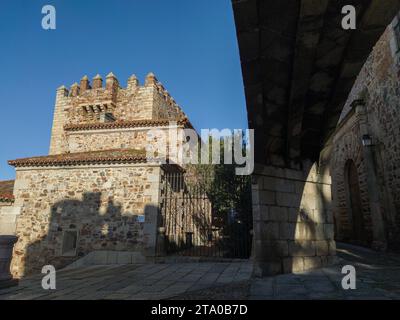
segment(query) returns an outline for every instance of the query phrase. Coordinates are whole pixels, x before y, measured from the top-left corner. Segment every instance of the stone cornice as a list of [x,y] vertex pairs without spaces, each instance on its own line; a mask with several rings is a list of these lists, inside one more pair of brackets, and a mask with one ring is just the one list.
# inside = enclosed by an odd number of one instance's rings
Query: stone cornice
[[80,165],[95,164],[128,163],[147,163],[146,155],[144,150],[124,149],[116,149],[114,150],[109,150],[88,152],[70,153],[55,155],[25,158],[7,161],[9,164],[15,167],[25,167],[58,166]]
[[181,119],[176,121],[170,120],[158,119],[160,120],[145,120],[123,121],[105,122],[101,123],[101,122],[86,123],[78,124],[68,124],[64,126],[64,130],[69,131],[95,130],[108,129],[128,128],[143,127],[147,127],[168,126],[172,123],[176,123],[178,125],[191,128],[192,126],[188,120],[189,119]]

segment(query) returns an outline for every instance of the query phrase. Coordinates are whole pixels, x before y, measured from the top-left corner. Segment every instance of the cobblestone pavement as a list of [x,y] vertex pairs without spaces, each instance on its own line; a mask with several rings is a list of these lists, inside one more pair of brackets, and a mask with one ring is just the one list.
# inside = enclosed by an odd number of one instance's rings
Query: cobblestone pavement
[[[250,262],[222,262],[180,263],[114,266],[94,266],[76,269],[62,270],[57,273],[57,289],[53,291],[46,291],[41,288],[41,276],[37,276],[21,281],[19,286],[10,289],[0,290],[0,299],[211,299],[353,299],[400,299],[400,255],[384,253],[378,253],[370,250],[352,246],[339,244],[338,249],[339,261],[337,265],[302,273],[281,275],[273,277],[259,278],[251,278],[252,266]],[[343,290],[341,286],[342,276],[341,271],[342,265],[351,264],[356,268],[357,275],[356,290]]]

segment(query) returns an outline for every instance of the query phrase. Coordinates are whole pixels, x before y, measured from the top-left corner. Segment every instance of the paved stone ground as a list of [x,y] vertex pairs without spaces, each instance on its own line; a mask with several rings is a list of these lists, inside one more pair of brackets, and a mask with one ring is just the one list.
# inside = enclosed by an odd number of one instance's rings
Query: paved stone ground
[[[301,273],[262,278],[251,278],[252,266],[250,262],[216,262],[152,264],[147,265],[96,266],[74,269],[62,270],[57,273],[57,289],[53,291],[46,291],[41,288],[41,276],[37,276],[21,281],[20,286],[0,291],[0,299],[208,299],[212,300],[217,299],[376,299],[400,299],[400,254],[383,254],[352,246],[338,244],[339,263],[331,267]],[[357,273],[357,290],[342,290],[341,285],[342,276],[341,271],[342,266],[348,264],[355,266]]]
[[250,280],[252,271],[252,264],[247,261],[242,262],[218,262],[155,264],[122,265],[116,266],[95,266],[57,271],[57,290],[49,291],[43,290],[41,286],[41,275],[32,277],[21,281],[18,287],[0,290],[0,298],[9,300],[18,299],[91,299],[168,299],[190,291],[196,292],[205,288],[218,287]]
[[[400,299],[400,255],[396,254],[380,253],[371,250],[349,245],[342,244],[338,244],[337,252],[339,260],[337,265],[312,271],[253,280],[251,284],[249,299],[364,299]],[[341,282],[344,275],[341,272],[342,267],[349,264],[354,266],[356,270],[356,290],[346,290],[342,289]]]

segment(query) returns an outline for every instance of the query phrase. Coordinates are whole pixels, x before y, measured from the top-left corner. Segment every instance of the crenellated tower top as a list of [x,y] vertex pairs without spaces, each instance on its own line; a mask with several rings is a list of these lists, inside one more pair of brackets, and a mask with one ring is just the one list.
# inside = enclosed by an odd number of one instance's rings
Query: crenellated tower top
[[66,149],[63,145],[66,133],[64,128],[71,125],[92,124],[107,122],[141,121],[145,120],[158,121],[180,121],[188,118],[182,110],[162,84],[152,72],[148,73],[142,86],[137,77],[133,75],[128,78],[126,87],[121,87],[117,78],[111,71],[105,78],[105,84],[103,84],[103,77],[99,74],[95,75],[91,82],[86,74],[79,82],[73,83],[68,90],[65,86],[58,87],[57,92],[55,110],[52,133],[50,153],[53,154],[62,152]]

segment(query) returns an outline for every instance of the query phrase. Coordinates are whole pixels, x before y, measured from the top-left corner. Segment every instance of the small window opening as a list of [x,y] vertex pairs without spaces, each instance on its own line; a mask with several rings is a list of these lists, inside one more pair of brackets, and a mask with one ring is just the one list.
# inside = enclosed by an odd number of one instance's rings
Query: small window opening
[[67,256],[72,256],[76,255],[77,243],[78,234],[77,231],[71,230],[67,231],[64,231],[62,247],[62,255]]

